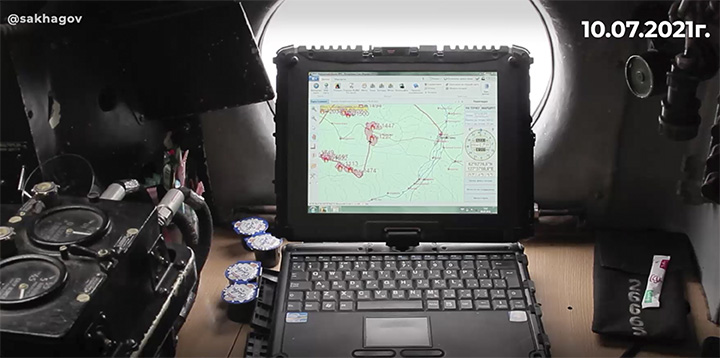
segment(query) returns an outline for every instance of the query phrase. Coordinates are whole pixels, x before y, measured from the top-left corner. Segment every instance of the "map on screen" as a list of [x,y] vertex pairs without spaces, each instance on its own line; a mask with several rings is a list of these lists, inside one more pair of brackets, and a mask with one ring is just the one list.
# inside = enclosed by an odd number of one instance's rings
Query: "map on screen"
[[497,74],[493,72],[311,72],[308,76],[308,213],[416,213],[421,214],[464,213],[497,213]]

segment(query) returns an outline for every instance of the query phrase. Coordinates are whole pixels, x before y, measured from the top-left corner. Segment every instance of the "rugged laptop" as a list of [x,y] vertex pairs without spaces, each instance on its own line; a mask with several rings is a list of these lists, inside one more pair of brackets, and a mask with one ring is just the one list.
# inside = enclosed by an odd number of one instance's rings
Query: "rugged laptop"
[[455,49],[424,46],[417,48],[328,49],[286,48],[279,51],[275,60],[278,70],[276,190],[278,203],[277,231],[295,243],[285,247],[276,297],[270,344],[271,357],[409,357],[548,356],[549,348],[522,247],[516,240],[532,235],[533,211],[533,137],[529,107],[529,53],[521,48]]

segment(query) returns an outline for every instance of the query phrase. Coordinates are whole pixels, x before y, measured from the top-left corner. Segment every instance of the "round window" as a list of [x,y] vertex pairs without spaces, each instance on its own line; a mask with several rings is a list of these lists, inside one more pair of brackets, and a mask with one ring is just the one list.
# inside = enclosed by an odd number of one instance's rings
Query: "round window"
[[552,50],[546,27],[538,11],[530,0],[446,0],[440,1],[410,0],[285,0],[267,22],[261,40],[262,59],[273,84],[276,76],[276,66],[271,62],[277,50],[287,45],[324,46],[352,46],[361,45],[365,48],[387,46],[416,46],[420,45],[481,46],[519,45],[528,49],[535,60],[530,70],[531,80],[530,102],[532,111],[539,107],[552,77]]

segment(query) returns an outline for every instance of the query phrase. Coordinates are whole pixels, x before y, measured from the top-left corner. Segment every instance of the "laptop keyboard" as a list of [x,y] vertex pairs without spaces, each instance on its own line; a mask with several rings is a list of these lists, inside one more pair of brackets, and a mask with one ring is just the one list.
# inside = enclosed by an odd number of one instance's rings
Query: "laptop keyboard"
[[514,254],[471,254],[455,255],[426,254],[420,255],[291,256],[290,278],[286,311],[407,311],[460,310],[526,310],[526,303]]

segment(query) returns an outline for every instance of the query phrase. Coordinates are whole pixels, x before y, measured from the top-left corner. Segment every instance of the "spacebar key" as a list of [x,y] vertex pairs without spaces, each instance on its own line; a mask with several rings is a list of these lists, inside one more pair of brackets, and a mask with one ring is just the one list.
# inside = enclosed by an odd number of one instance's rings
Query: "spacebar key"
[[357,310],[423,310],[423,301],[361,301],[357,303]]

